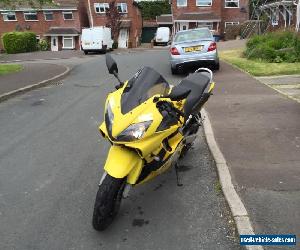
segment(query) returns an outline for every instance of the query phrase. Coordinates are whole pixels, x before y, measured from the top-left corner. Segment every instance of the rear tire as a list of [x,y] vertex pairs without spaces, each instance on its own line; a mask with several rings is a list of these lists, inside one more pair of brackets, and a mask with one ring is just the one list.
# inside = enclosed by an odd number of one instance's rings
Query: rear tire
[[88,53],[88,51],[84,50],[84,54],[87,55]]
[[178,73],[178,72],[176,68],[172,68],[171,66],[171,71],[173,75],[179,74]]
[[126,182],[126,178],[118,179],[113,177],[107,174],[104,179],[98,190],[95,202],[92,222],[93,228],[98,231],[102,231],[106,229],[113,221],[117,214],[120,208],[122,197]]
[[220,68],[220,63],[218,62],[216,63],[214,63],[213,68],[213,70],[219,70]]

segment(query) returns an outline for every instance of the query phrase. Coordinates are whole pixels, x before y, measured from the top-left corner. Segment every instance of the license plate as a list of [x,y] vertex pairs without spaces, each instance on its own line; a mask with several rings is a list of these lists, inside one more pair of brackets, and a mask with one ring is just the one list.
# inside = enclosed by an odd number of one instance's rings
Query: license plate
[[184,51],[187,52],[192,52],[201,51],[203,48],[203,46],[196,46],[194,47],[188,47],[184,48]]
[[90,45],[90,43],[89,42],[85,42],[85,45]]
[[158,41],[162,41],[162,39],[160,38],[158,39],[156,40]]

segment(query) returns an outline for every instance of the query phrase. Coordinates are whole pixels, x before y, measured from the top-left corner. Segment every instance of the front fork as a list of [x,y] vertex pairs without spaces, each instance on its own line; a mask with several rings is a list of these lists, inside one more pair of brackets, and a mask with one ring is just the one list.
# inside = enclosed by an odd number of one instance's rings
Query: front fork
[[[129,193],[131,189],[132,185],[127,183],[126,183],[122,196],[126,199],[129,195]],[[101,178],[99,183],[99,187],[101,186],[104,180],[108,173],[105,171],[104,172]]]

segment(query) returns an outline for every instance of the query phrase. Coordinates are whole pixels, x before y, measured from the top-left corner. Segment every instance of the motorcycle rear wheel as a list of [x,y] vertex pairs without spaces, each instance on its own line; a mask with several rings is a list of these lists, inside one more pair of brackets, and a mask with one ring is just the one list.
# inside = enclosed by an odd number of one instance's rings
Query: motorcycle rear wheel
[[99,187],[96,197],[94,208],[92,223],[94,229],[98,231],[102,231],[106,229],[113,221],[117,214],[120,208],[122,197],[126,182],[125,179],[118,179],[111,176],[107,174],[104,179],[102,183]]

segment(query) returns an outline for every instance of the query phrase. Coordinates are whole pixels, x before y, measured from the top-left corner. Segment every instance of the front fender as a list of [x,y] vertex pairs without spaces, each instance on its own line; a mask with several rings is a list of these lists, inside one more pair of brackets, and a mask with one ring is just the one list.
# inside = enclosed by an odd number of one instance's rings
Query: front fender
[[135,184],[141,172],[143,165],[143,161],[136,152],[127,148],[123,146],[121,146],[113,145],[110,149],[108,155],[104,168],[104,169],[107,173],[113,177],[118,178],[123,178],[127,176],[127,182],[130,184]]

